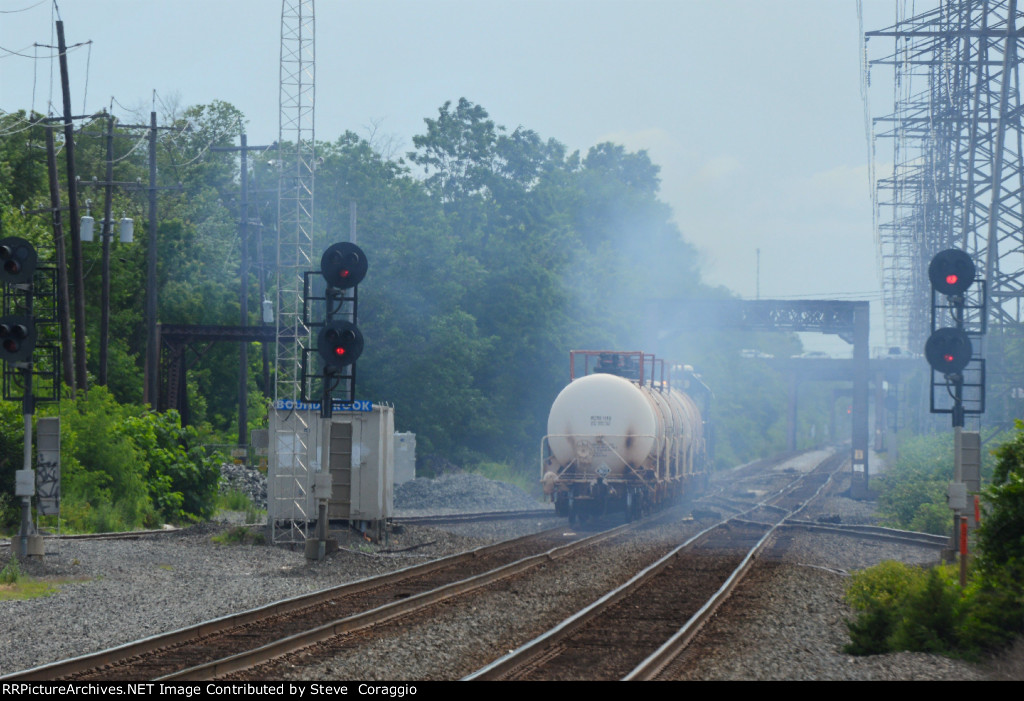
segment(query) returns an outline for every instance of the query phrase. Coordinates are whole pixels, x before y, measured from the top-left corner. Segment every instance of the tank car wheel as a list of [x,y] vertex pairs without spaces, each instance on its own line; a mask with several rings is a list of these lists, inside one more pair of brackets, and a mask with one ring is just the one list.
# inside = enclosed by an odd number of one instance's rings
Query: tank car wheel
[[632,522],[638,520],[640,513],[639,505],[640,499],[640,495],[632,488],[626,492],[626,518],[627,522]]
[[556,496],[555,505],[555,512],[557,516],[563,518],[569,516],[569,508],[570,500],[567,493],[561,492]]

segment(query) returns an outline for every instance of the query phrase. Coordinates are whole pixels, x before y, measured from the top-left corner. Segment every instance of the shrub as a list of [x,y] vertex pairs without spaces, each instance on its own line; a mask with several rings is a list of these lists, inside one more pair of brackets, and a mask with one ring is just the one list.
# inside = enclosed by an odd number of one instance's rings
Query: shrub
[[208,457],[199,442],[197,431],[192,427],[182,427],[178,413],[172,410],[162,414],[148,413],[126,419],[122,431],[148,459],[148,481],[150,494],[155,506],[164,519],[175,522],[210,517],[216,508],[217,487],[220,476],[218,461],[215,457]]
[[22,577],[19,561],[13,553],[9,561],[0,572],[0,584],[16,584]]
[[[852,641],[845,649],[852,654],[869,654],[898,650],[937,652],[973,659],[1000,648],[1024,632],[1024,423],[1017,421],[1017,435],[994,451],[997,459],[991,484],[983,492],[986,509],[979,531],[977,557],[970,573],[969,587],[961,591],[951,566],[926,571],[891,561],[857,574],[848,586],[847,601],[860,613],[855,620],[847,622]],[[889,502],[893,513],[900,512],[915,523],[929,513],[938,517],[937,507],[906,495],[919,489],[906,489],[908,482],[896,481]],[[935,472],[921,469],[920,462],[909,467],[927,476]]]
[[958,650],[958,639],[957,635],[958,619],[957,609],[960,602],[960,591],[945,569],[930,568],[924,576],[923,581],[917,578],[898,609],[900,616],[896,622],[889,641],[890,649],[942,653]]
[[855,619],[847,622],[852,642],[844,648],[848,653],[858,655],[876,654],[889,651],[889,641],[899,620],[899,609],[913,587],[918,573],[916,569],[895,561],[886,561],[875,567],[856,573],[847,585],[846,598],[848,603],[861,614]]

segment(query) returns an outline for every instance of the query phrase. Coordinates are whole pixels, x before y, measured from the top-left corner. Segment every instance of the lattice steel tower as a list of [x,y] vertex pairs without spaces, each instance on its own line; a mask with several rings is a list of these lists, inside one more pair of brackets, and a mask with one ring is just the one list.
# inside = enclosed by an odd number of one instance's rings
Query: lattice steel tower
[[315,21],[313,0],[282,0],[280,83],[278,237],[277,241],[278,333],[276,398],[297,400],[300,396],[302,354],[310,336],[302,317],[304,271],[312,269],[315,148],[314,116],[315,102]]
[[[283,401],[298,402],[301,396],[301,364],[304,350],[309,344],[310,334],[303,318],[304,273],[313,267],[313,230],[315,151],[314,115],[315,105],[315,17],[313,0],[282,0],[281,34],[278,159],[277,288],[277,325],[275,403]],[[272,521],[272,539],[276,542],[305,539],[310,521],[316,515],[308,513],[309,455],[318,434],[306,424],[306,413],[299,411],[292,417],[302,425],[280,428],[271,438],[276,461],[273,480],[268,489],[268,497],[274,501],[271,512],[284,518]]]
[[[988,332],[985,343],[988,379],[988,413],[998,422],[1019,414],[1024,385],[1024,351],[1021,347],[1022,298],[1024,294],[1024,134],[1019,69],[1024,18],[1016,0],[937,0],[931,3],[897,1],[897,22],[889,28],[865,33],[864,83],[869,87],[873,69],[892,70],[893,113],[871,119],[872,170],[875,174],[875,228],[884,293],[887,343],[920,352],[930,330],[930,288],[926,267],[936,252],[953,247],[967,251],[974,259],[988,289]],[[892,173],[878,173],[883,164],[892,163]],[[980,286],[973,287],[974,303],[980,301]],[[968,323],[980,327],[982,319],[973,317]]]

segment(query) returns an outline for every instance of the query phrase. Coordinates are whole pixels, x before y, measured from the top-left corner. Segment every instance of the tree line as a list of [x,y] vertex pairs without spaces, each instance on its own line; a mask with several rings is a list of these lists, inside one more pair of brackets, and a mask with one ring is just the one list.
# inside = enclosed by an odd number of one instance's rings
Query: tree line
[[[721,331],[651,339],[646,311],[653,300],[728,297],[729,291],[702,282],[698,253],[675,224],[671,208],[659,198],[659,168],[646,153],[603,142],[582,153],[524,127],[509,129],[495,123],[483,107],[464,99],[442,105],[403,155],[384,154],[372,140],[350,132],[317,144],[314,251],[348,238],[350,203],[357,205],[359,242],[370,260],[370,271],[360,288],[360,327],[367,342],[359,364],[359,397],[394,404],[397,430],[414,431],[425,466],[503,464],[526,475],[534,474],[550,402],[568,380],[568,351],[585,348],[651,351],[656,343],[668,360],[693,365],[713,391],[719,464],[735,464],[784,447],[786,383],[768,367],[740,359],[739,349],[752,346],[782,357],[800,352],[796,336]],[[161,185],[176,185],[159,193],[157,282],[161,323],[238,325],[240,315],[239,164],[238,153],[216,150],[234,145],[245,128],[245,116],[228,103],[214,102],[167,115],[156,153]],[[142,416],[146,250],[145,206],[137,190],[114,187],[113,217],[134,216],[137,244],[113,243],[108,387],[110,401]],[[30,213],[50,198],[40,116],[20,113],[0,117],[0,205],[4,235],[31,239],[46,261],[55,247],[49,212]],[[233,343],[212,346],[188,372],[188,395],[193,435],[186,443],[232,443],[237,416],[238,352]],[[278,151],[250,154],[249,195],[257,221],[248,238],[250,323],[259,324],[260,291],[274,299]],[[100,312],[99,245],[83,245],[88,369],[96,377]],[[75,139],[78,170],[84,183],[105,175],[104,119],[81,126]],[[147,181],[148,167],[138,132],[116,128],[113,181]],[[275,376],[264,374],[262,354],[255,343],[249,358],[249,428],[264,428]],[[0,490],[11,491],[21,452],[5,434],[0,467]],[[807,418],[798,430],[802,445],[827,440],[826,429]],[[824,407],[832,393],[825,387],[809,392],[807,402]],[[99,459],[80,461],[85,472],[106,472],[112,467]],[[83,187],[84,193],[97,213],[100,189]],[[88,401],[75,401],[74,411],[90,411]]]

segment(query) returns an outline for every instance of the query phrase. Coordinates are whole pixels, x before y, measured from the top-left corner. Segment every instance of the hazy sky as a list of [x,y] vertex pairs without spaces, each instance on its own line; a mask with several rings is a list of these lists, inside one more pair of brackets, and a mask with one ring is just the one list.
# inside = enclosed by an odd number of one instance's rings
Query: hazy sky
[[[316,4],[316,137],[332,141],[346,130],[391,139],[403,154],[444,102],[464,97],[486,108],[494,121],[512,130],[519,125],[583,151],[607,139],[634,150],[645,149],[662,170],[662,199],[671,205],[683,235],[700,249],[705,280],[752,299],[757,293],[757,248],[760,252],[760,297],[868,299],[872,300],[872,346],[883,346],[860,76],[861,45],[856,0],[320,0]],[[110,107],[122,118],[134,109],[158,111],[223,99],[246,113],[250,144],[272,143],[277,137],[281,0],[65,0],[58,4],[69,46],[92,41],[69,53],[72,100],[76,114]],[[60,111],[59,71],[48,45],[56,43],[51,0],[0,0],[0,110]],[[880,29],[893,23],[894,0],[864,0],[864,30]],[[804,336],[808,347],[833,351],[849,347],[833,337]],[[879,85],[888,75],[872,75]]]

